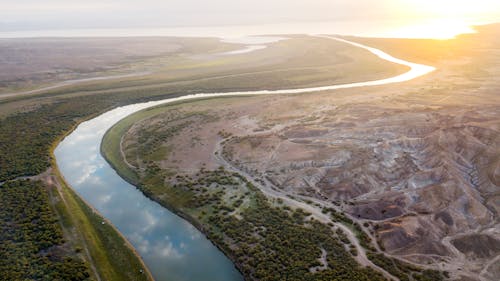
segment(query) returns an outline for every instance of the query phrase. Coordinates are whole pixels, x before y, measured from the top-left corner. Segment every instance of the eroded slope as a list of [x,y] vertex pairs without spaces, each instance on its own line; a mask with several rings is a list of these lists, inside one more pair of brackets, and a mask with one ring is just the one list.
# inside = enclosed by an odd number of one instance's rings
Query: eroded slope
[[[201,169],[215,170],[220,166],[240,174],[256,185],[270,198],[292,201],[311,212],[313,217],[321,219],[323,214],[345,213],[370,239],[359,239],[370,251],[379,251],[422,267],[450,271],[452,279],[495,280],[500,276],[498,262],[500,237],[498,221],[500,169],[500,100],[498,94],[500,83],[496,78],[500,55],[494,47],[496,38],[475,35],[468,40],[483,40],[479,47],[452,60],[440,61],[441,69],[433,75],[403,84],[305,95],[220,99],[192,102],[188,104],[165,107],[164,113],[155,113],[133,125],[120,141],[121,151],[129,167],[145,179],[162,171],[155,183],[149,182],[153,195],[168,200],[169,190],[176,181],[176,173],[198,178]],[[391,271],[392,276],[402,277]]]

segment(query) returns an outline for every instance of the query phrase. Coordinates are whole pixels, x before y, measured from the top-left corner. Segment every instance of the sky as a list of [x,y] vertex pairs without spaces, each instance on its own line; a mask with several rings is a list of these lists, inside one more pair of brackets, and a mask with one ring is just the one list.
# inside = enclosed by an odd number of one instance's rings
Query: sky
[[376,21],[384,20],[411,21],[440,18],[453,19],[469,19],[489,21],[500,20],[500,0],[453,1],[447,0],[212,0],[208,1],[198,0],[87,0],[83,1],[67,0],[0,0],[0,31],[93,28],[136,28],[159,27],[241,25],[310,22],[320,21],[340,22],[361,20]]

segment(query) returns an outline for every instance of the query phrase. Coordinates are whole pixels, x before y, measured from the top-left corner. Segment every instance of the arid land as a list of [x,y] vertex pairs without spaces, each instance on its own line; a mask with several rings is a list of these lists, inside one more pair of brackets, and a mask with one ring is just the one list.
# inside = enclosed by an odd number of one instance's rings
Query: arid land
[[[40,274],[59,278],[60,274],[78,275],[81,280],[145,280],[152,279],[140,258],[113,226],[84,201],[64,182],[54,161],[53,151],[60,140],[81,122],[120,105],[179,96],[191,93],[324,85],[381,78],[405,72],[406,68],[375,59],[370,54],[334,41],[297,35],[270,45],[265,49],[251,53],[228,56],[227,52],[242,49],[245,45],[223,43],[213,38],[76,38],[0,39],[2,54],[0,61],[0,185],[2,189],[2,214],[8,218],[1,226],[2,232],[14,234],[2,238],[2,252],[6,258],[0,264],[6,279],[36,279]],[[7,211],[12,206],[27,206],[34,200],[45,211],[47,220],[27,225],[22,222],[26,208]],[[38,234],[40,229],[46,229],[46,234],[54,238],[49,245],[41,235],[26,236],[26,233]],[[19,234],[25,235],[26,241],[20,242],[12,238]],[[75,267],[58,266],[69,259]],[[40,246],[41,251],[26,253],[34,249],[31,245]],[[345,75],[347,69],[356,76]],[[23,194],[22,190],[34,191]],[[62,270],[53,270],[54,265]],[[38,195],[45,200],[37,200]],[[357,265],[350,261],[349,266]]]
[[[311,227],[313,220],[332,228],[332,235],[344,243],[358,264],[370,267],[387,278],[417,280],[413,273],[408,275],[394,263],[388,267],[380,266],[370,255],[384,253],[388,258],[405,261],[408,265],[445,272],[453,280],[498,280],[500,276],[500,237],[499,222],[500,200],[500,75],[499,25],[481,27],[478,33],[444,41],[427,40],[379,39],[350,38],[407,60],[430,64],[439,68],[433,73],[409,82],[383,86],[341,90],[310,94],[209,99],[157,108],[129,117],[108,141],[112,144],[103,151],[121,174],[136,182],[145,193],[168,206],[186,214],[202,228],[207,228],[209,237],[239,263],[253,265],[245,259],[234,256],[244,247],[256,245],[235,242],[233,233],[215,220],[244,220],[246,211],[252,210],[252,197],[244,194],[251,192],[262,193],[272,208],[302,210],[307,213],[303,227]],[[326,261],[335,254],[316,244],[318,264],[309,268],[311,274],[327,271],[332,266]],[[217,182],[204,186],[208,174],[220,172],[222,166],[224,173],[235,173],[245,181]],[[213,209],[211,197],[216,197],[221,211]],[[244,182],[250,182],[257,189],[252,191],[244,187]],[[265,230],[253,234],[266,241]],[[348,239],[343,241],[334,231],[340,230]],[[246,276],[256,277],[258,272],[248,272]],[[232,192],[228,186],[242,186]],[[209,225],[220,227],[214,230]]]

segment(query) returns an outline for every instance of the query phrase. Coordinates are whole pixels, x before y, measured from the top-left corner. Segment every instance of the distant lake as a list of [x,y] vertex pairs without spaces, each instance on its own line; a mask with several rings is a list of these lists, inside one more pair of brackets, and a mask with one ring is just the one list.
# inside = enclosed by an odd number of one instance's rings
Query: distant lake
[[432,38],[443,39],[450,38],[463,33],[473,33],[472,22],[467,23],[462,21],[444,20],[429,20],[409,23],[400,21],[387,20],[383,21],[347,21],[325,22],[308,22],[273,24],[228,26],[186,27],[151,28],[128,28],[98,29],[68,29],[46,30],[0,31],[0,38],[59,37],[121,37],[154,36],[195,37],[206,37],[235,38],[253,35],[286,34],[328,34],[351,35],[366,37],[403,38]]

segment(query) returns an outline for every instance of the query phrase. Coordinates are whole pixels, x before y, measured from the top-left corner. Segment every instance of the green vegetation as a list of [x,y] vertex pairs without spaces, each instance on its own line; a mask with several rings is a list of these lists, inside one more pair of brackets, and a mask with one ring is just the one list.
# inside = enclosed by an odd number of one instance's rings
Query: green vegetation
[[42,182],[35,182],[27,180],[8,182],[0,187],[0,234],[0,257],[0,280],[90,280],[89,268],[76,253],[77,249],[71,247],[63,238],[62,229],[54,212],[49,206],[49,198],[46,188]]
[[[306,219],[308,215],[300,209],[294,211],[286,207],[279,208],[273,207],[259,191],[238,174],[231,174],[221,169],[214,171],[201,170],[197,179],[177,175],[172,186],[162,184],[165,174],[159,169],[151,166],[140,185],[145,193],[167,206],[180,211],[197,224],[201,224],[207,231],[209,238],[222,248],[232,257],[246,276],[252,279],[261,280],[325,280],[383,280],[383,277],[378,275],[370,269],[361,269],[352,257],[358,254],[340,228],[334,232],[326,225]],[[369,237],[360,226],[342,214],[334,213],[334,219],[353,228],[362,246],[367,249],[368,257],[373,262],[401,280],[413,280],[417,281],[444,280],[445,276],[440,271],[424,270],[376,252]],[[321,248],[327,252],[328,269],[314,273],[308,270],[317,266]],[[344,245],[351,246],[347,251]],[[375,274],[367,279],[366,275]]]
[[[48,103],[0,119],[0,183],[5,181],[18,179],[20,177],[37,175],[54,165],[51,153],[54,146],[62,136],[79,122],[109,108],[120,104],[120,100],[140,101],[141,97],[97,96],[93,96],[53,99]],[[62,187],[59,192],[51,191],[51,195],[57,203],[54,208],[57,212],[66,239],[78,246],[82,250],[82,258],[95,268],[90,275],[98,274],[102,280],[147,280],[152,279],[146,270],[144,274],[139,271],[144,269],[141,260],[133,251],[132,247],[126,244],[126,240],[109,224],[102,225],[103,218],[87,206],[70,188],[65,185],[63,180],[59,177],[57,181]]]
[[332,208],[325,208],[322,213],[329,213],[333,221],[339,222],[351,228],[355,234],[362,247],[366,249],[368,258],[375,264],[381,267],[394,276],[398,277],[402,281],[406,281],[413,280],[418,281],[445,280],[445,272],[441,272],[432,270],[425,270],[393,258],[388,257],[382,253],[378,253],[374,246],[372,240],[358,223],[355,222],[344,214],[339,212]]
[[[149,274],[135,254],[116,230],[109,223],[102,224],[103,220],[101,216],[91,209],[68,188],[62,188],[60,195],[54,188],[50,188],[40,181],[19,180],[6,182],[0,188],[0,256],[4,257],[0,261],[0,280],[90,280],[95,275],[84,261],[89,258],[101,280],[151,280]],[[84,248],[88,250],[89,256]]]
[[332,220],[333,221],[341,223],[347,226],[352,229],[360,243],[361,246],[366,249],[372,251],[376,251],[372,243],[372,239],[368,236],[359,224],[355,222],[344,214],[345,213],[338,212],[333,208],[325,208],[321,211],[326,214],[329,213]]
[[[215,117],[202,112],[186,113],[181,113],[175,106],[184,102],[173,103],[143,110],[129,116],[120,121],[107,131],[101,144],[101,151],[103,155],[107,160],[120,174],[124,178],[128,181],[134,184],[138,184],[139,178],[136,170],[128,166],[123,159],[121,149],[123,149],[129,163],[135,167],[140,168],[147,163],[163,160],[171,148],[163,146],[163,140],[172,137],[182,129],[194,123],[201,124],[205,122],[213,121]],[[147,130],[141,127],[138,130],[138,141],[141,145],[133,145],[133,147],[121,147],[122,136],[135,124],[166,111],[167,108],[169,113],[162,122]],[[138,163],[135,155],[138,155],[142,158],[144,163]],[[129,158],[131,152],[133,152],[134,156]],[[170,126],[166,130],[167,124],[174,125]],[[206,100],[215,98],[207,98]]]
[[[371,269],[361,268],[346,250],[343,243],[336,237],[330,228],[316,221],[309,222],[304,218],[308,215],[299,209],[291,212],[271,207],[264,197],[257,195],[253,206],[241,213],[242,219],[238,219],[233,216],[221,216],[216,214],[208,219],[222,232],[222,241],[218,241],[227,248],[233,247],[236,260],[241,263],[244,274],[256,280],[383,280],[384,278]],[[321,248],[327,252],[327,269],[313,273],[308,269],[322,265],[318,259],[321,255]]]
[[[81,120],[103,107],[98,105],[91,107],[92,101],[85,102],[82,98],[72,102],[68,101],[60,102],[42,106],[32,111],[24,112],[9,116],[0,121],[0,181],[8,180],[23,176],[29,176],[36,175],[45,171],[51,164],[50,150],[53,143],[75,124],[76,120]],[[79,105],[80,101],[84,103]]]
[[[247,278],[258,280],[337,280],[364,280],[366,273],[374,275],[370,280],[384,279],[371,269],[360,268],[353,257],[359,254],[355,247],[340,229],[332,230],[333,224],[325,225],[306,217],[310,216],[299,209],[293,210],[284,205],[282,199],[270,204],[263,194],[238,174],[229,173],[222,168],[214,171],[202,169],[195,175],[179,175],[175,170],[161,168],[158,162],[166,158],[155,160],[151,155],[165,145],[165,140],[171,138],[184,128],[189,128],[185,122],[197,114],[193,112],[180,112],[178,107],[162,106],[153,110],[140,112],[129,117],[120,122],[108,132],[104,139],[107,145],[103,152],[107,156],[108,152],[113,152],[119,157],[107,157],[123,177],[132,172],[138,176],[136,183],[145,194],[185,217],[207,233],[208,237],[228,254]],[[425,270],[386,256],[378,252],[372,239],[359,224],[344,214],[332,208],[325,208],[322,213],[329,214],[333,221],[346,225],[353,231],[360,243],[367,251],[369,260],[402,280],[444,280],[444,274],[438,271]],[[129,149],[125,146],[125,154],[136,169],[120,164],[123,160],[119,150],[120,141],[129,128],[135,124],[134,134],[125,136],[124,140],[132,140]],[[322,251],[326,251],[327,268],[322,270],[311,270],[323,266],[319,259]],[[152,117],[162,113],[161,118],[155,118],[153,124],[142,126]]]
[[[401,67],[381,60],[363,51],[331,40],[317,39],[297,39],[279,43],[281,48],[269,48],[259,59],[266,60],[283,56],[280,63],[263,67],[258,63],[252,67],[249,57],[239,58],[218,58],[221,67],[204,67],[202,73],[198,73],[199,66],[191,58],[175,66],[184,73],[188,68],[192,71],[191,75],[184,77],[182,81],[168,80],[172,77],[154,75],[148,78],[87,83],[80,86],[76,85],[53,90],[33,96],[19,96],[0,101],[0,116],[5,116],[5,112],[17,112],[0,120],[0,182],[22,176],[36,175],[46,170],[50,165],[50,146],[60,137],[78,122],[107,109],[120,105],[148,100],[157,99],[201,92],[213,92],[307,86],[346,82],[361,79],[359,72],[370,77],[375,73],[366,66],[373,66],[378,76],[384,77],[391,73],[399,73],[403,71]],[[353,63],[348,65],[353,72],[339,80],[337,62],[347,62],[346,56],[353,58]],[[307,53],[307,57],[297,57],[296,52],[305,48],[316,50]],[[296,82],[291,85],[289,69],[295,69]],[[239,75],[228,80],[226,75],[235,75]],[[219,74],[221,78],[205,79],[209,75],[217,78]],[[132,83],[133,87],[122,87],[127,83]],[[18,109],[27,110],[27,112],[18,113]],[[342,73],[348,72],[343,64]],[[321,76],[315,68],[321,69]],[[241,70],[242,63],[247,66]],[[335,81],[331,81],[331,77],[335,77]]]
[[[57,115],[61,110],[62,105],[54,105],[52,106],[45,106],[34,112],[20,113],[6,118],[0,121],[0,162],[0,181],[10,180],[18,177],[35,175],[43,172],[50,166],[50,144],[54,142],[59,136],[63,134],[64,130],[70,127],[72,117],[78,116],[78,112],[73,116],[68,116],[65,118],[61,118]],[[38,130],[35,128],[43,128]]]
[[[21,177],[38,175],[52,166],[51,151],[58,139],[80,122],[101,112],[121,105],[194,93],[320,85],[378,78],[402,72],[403,68],[375,59],[370,54],[363,58],[370,62],[357,65],[342,66],[341,73],[335,63],[344,63],[364,52],[348,47],[339,57],[331,55],[339,44],[333,43],[333,48],[325,48],[325,40],[314,40],[314,45],[307,40],[299,40],[295,48],[268,48],[269,52],[252,65],[249,58],[196,64],[189,58],[191,65],[175,66],[188,75],[170,78],[160,75],[135,79],[121,79],[113,81],[88,83],[60,88],[32,96],[18,96],[0,101],[0,183]],[[205,228],[210,237],[232,257],[247,277],[265,280],[296,280],[303,278],[310,280],[334,280],[338,279],[377,280],[383,278],[371,269],[360,268],[353,260],[337,235],[327,226],[305,220],[305,213],[271,206],[263,196],[241,177],[222,171],[205,172],[195,179],[173,177],[171,172],[161,170],[154,162],[157,158],[151,157],[144,174],[135,178],[145,193],[160,201],[160,195],[168,195],[160,202],[185,214],[201,228]],[[45,190],[41,184],[19,180],[5,183],[0,189],[2,196],[2,215],[24,211],[18,207],[39,202],[36,209],[46,216],[38,222],[44,227],[32,229],[19,217],[19,229],[8,223],[14,218],[2,217],[2,234],[0,246],[2,253],[1,269],[24,274],[49,274],[32,276],[23,275],[7,276],[8,279],[72,280],[64,275],[70,272],[73,278],[87,278],[85,272],[93,277],[95,270],[102,280],[146,280],[149,276],[139,273],[141,262],[125,244],[124,240],[111,225],[101,223],[104,219],[91,209],[59,178],[60,189],[48,189],[49,200],[43,199],[45,195],[37,195],[36,190]],[[318,266],[321,249],[327,252],[328,269],[316,273],[308,272],[307,267]],[[120,155],[107,156],[120,171],[129,171],[127,178],[132,179],[134,174],[120,164]],[[17,244],[14,250],[4,233],[27,240],[12,240]],[[262,67],[261,62],[273,60],[282,56],[279,64]],[[311,48],[306,57],[296,55],[297,50],[301,51]],[[30,203],[16,206],[28,198],[38,198]],[[20,251],[10,257],[2,251],[16,252],[18,246]],[[54,202],[52,216],[48,213],[50,202]],[[52,253],[64,247],[68,247],[64,253]],[[21,268],[12,269],[11,259]],[[82,260],[96,267],[90,270]],[[163,185],[163,179],[167,179],[171,184]],[[159,155],[166,150],[155,150]],[[267,265],[262,261],[274,261]],[[282,49],[288,50],[285,56]],[[229,80],[226,75],[234,76]]]
[[388,271],[389,273],[398,278],[402,281],[408,281],[412,280],[419,281],[440,281],[446,279],[446,274],[439,271],[431,270],[425,270],[393,258],[390,258],[382,254],[369,251],[367,253],[368,258],[375,264]]
[[17,113],[0,119],[0,181],[10,180],[19,177],[36,175],[46,170],[51,164],[51,146],[76,124],[91,116],[121,104],[120,100],[131,102],[142,102],[144,98],[139,95],[133,98],[128,96],[107,96],[93,95],[95,96],[77,97],[58,100],[48,104],[40,106],[30,111]]
[[102,217],[94,210],[90,208],[69,188],[65,186],[61,190],[61,196],[65,205],[59,205],[58,208],[63,215],[61,219],[66,229],[75,229],[78,233],[83,244],[88,250],[99,275],[104,280],[152,280],[147,270],[127,242],[112,225],[104,221]]
[[[194,177],[183,175],[174,176],[153,164],[149,164],[138,185],[145,194],[186,217],[206,233],[208,237],[228,254],[246,277],[251,280],[385,280],[383,276],[372,269],[360,267],[336,233],[328,226],[307,218],[310,214],[304,213],[301,209],[293,210],[286,207],[274,207],[260,191],[239,174],[226,172],[223,168],[213,171],[203,169]],[[321,249],[327,252],[326,269],[313,272],[309,269],[320,266]],[[163,184],[166,178],[169,184]]]

